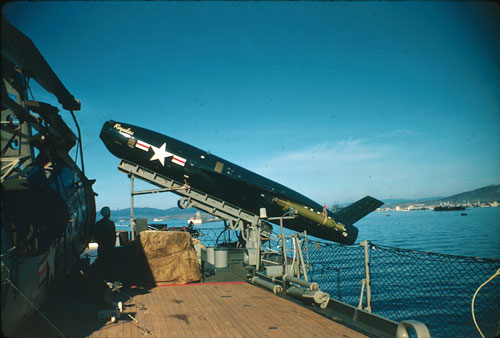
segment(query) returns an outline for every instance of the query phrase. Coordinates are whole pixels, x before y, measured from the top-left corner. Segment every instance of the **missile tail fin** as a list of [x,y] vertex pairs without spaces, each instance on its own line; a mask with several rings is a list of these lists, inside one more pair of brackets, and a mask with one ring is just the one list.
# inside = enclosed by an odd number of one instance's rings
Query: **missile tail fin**
[[341,209],[335,213],[336,218],[344,224],[353,224],[370,213],[375,210],[379,207],[385,203],[376,199],[370,196],[367,196],[346,207]]

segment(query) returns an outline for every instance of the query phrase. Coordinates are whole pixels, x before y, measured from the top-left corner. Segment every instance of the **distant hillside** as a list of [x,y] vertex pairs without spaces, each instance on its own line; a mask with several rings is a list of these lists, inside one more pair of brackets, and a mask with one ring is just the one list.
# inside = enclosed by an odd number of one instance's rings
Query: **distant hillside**
[[442,197],[431,197],[427,198],[419,198],[418,200],[410,199],[384,199],[383,201],[385,205],[397,204],[410,203],[415,203],[417,202],[422,203],[430,201],[434,201],[442,199]]
[[[418,199],[414,200],[402,199],[392,199],[384,200],[385,207],[390,207],[394,205],[404,205],[416,204],[433,205],[449,202],[453,204],[459,204],[468,202],[473,203],[478,201],[483,202],[491,202],[496,201],[500,202],[500,185],[491,185],[489,186],[466,192],[461,193],[443,198],[439,197]],[[194,216],[198,210],[194,208],[182,209],[175,207],[167,209],[161,209],[142,207],[144,208],[134,208],[134,214],[135,218],[147,218],[151,220],[155,218],[164,220],[183,219],[187,219]],[[128,220],[130,217],[130,208],[124,209],[112,210],[112,217],[115,221],[122,220]],[[208,217],[211,215],[201,212],[201,217]],[[98,214],[98,219],[101,217]]]
[[500,185],[492,185],[470,191],[457,194],[446,197],[431,198],[427,198],[412,200],[390,200],[385,200],[385,206],[390,207],[394,205],[398,205],[405,206],[412,204],[437,205],[437,204],[449,202],[453,204],[461,204],[469,202],[472,203],[479,201],[483,203],[483,202],[490,203],[494,201],[500,201]]
[[471,203],[479,201],[482,202],[487,202],[500,201],[500,185],[491,185],[489,186],[470,191],[461,193],[454,195],[441,199],[443,202],[450,201],[450,203],[466,203],[470,201]]

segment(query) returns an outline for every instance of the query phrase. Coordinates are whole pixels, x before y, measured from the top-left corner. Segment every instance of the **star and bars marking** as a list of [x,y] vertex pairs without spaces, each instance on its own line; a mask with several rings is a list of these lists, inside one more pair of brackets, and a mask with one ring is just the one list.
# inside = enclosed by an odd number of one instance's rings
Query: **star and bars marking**
[[171,162],[181,166],[185,166],[186,159],[176,155],[167,151],[166,150],[166,143],[163,143],[159,148],[140,140],[137,140],[135,147],[142,150],[147,152],[150,148],[154,151],[154,155],[151,157],[150,161],[159,160],[163,167],[165,163],[165,158],[172,157]]
[[147,152],[151,146],[151,145],[143,141],[139,140],[136,141],[135,147],[145,151]]

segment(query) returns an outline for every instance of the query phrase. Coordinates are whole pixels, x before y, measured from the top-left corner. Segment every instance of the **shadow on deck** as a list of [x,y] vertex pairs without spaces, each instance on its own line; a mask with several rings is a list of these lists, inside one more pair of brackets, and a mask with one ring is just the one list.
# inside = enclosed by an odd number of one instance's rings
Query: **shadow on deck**
[[229,256],[229,268],[217,270],[214,275],[203,278],[204,283],[194,283],[183,285],[156,285],[143,253],[132,245],[128,247],[115,248],[114,269],[110,273],[111,280],[117,280],[123,282],[123,287],[112,293],[112,302],[123,302],[123,311],[116,322],[110,321],[110,315],[104,319],[98,319],[98,311],[106,307],[102,305],[104,290],[110,290],[105,284],[94,266],[76,269],[54,295],[46,302],[41,311],[48,320],[36,313],[26,320],[16,332],[14,337],[140,337],[146,336],[155,337],[261,337],[265,336],[282,337],[322,337],[327,336],[359,338],[365,336],[302,306],[245,282],[248,274],[239,257],[241,253],[233,251]]
[[[116,303],[120,301],[125,304],[131,299],[139,295],[147,294],[157,287],[141,246],[134,243],[126,247],[115,247],[112,269],[103,274],[95,265],[89,266],[82,265],[73,269],[66,279],[50,297],[39,310],[43,315],[36,313],[25,319],[12,337],[89,337],[110,324],[109,319],[98,319],[98,311],[103,309],[110,308],[103,299],[107,298],[108,303]],[[201,282],[211,283],[224,282],[244,281],[248,272],[243,266],[241,260],[230,256],[228,269],[219,269],[215,274],[203,277]],[[122,282],[123,286],[120,290],[111,293],[104,280]],[[120,322],[133,320],[129,315],[121,316]],[[134,318],[134,314],[129,311],[125,311]]]

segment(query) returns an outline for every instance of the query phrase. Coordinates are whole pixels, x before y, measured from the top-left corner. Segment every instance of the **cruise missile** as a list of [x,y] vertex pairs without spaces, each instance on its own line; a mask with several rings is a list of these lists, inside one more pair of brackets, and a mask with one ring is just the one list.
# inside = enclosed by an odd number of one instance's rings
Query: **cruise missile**
[[353,224],[383,204],[383,202],[368,196],[334,213],[305,196],[289,188],[210,153],[178,140],[151,130],[125,123],[109,121],[102,126],[100,137],[109,151],[117,157],[148,169],[158,174],[173,180],[181,185],[188,185],[192,188],[231,204],[256,215],[260,214],[261,208],[265,208],[270,222],[279,224],[278,217],[292,210],[295,217],[283,221],[283,226],[292,230],[301,232],[306,230],[308,234],[319,238],[346,244],[353,244],[357,238],[358,230]]

